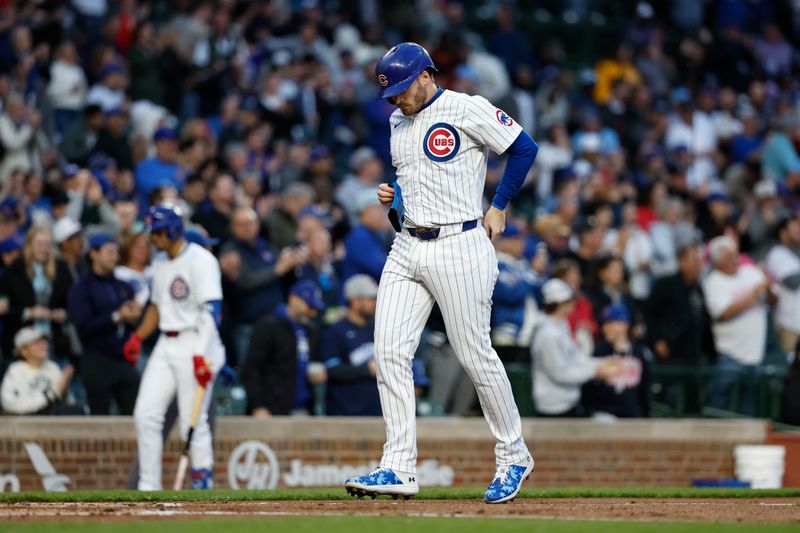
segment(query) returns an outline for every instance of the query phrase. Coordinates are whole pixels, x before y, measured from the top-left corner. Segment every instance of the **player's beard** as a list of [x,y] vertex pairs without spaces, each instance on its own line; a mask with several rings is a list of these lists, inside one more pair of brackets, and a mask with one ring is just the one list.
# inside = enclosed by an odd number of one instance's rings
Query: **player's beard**
[[404,107],[400,107],[401,111],[406,116],[412,115],[418,112],[425,102],[426,98],[426,92],[425,88],[421,83],[417,83],[416,89],[412,95],[412,102],[408,104]]

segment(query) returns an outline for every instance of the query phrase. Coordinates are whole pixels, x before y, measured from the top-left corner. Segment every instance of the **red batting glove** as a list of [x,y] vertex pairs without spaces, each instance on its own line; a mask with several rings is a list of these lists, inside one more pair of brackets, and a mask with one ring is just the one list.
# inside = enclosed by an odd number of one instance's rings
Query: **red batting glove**
[[134,331],[123,347],[123,353],[125,360],[132,365],[136,364],[141,354],[141,350],[142,338]]
[[193,356],[194,373],[198,383],[201,387],[205,388],[212,378],[212,374],[204,358],[200,355]]

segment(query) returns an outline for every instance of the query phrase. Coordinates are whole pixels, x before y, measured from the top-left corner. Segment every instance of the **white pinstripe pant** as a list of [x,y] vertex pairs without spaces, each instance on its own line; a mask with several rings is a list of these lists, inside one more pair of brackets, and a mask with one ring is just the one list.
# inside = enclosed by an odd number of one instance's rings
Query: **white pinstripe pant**
[[381,277],[377,302],[375,340],[378,385],[387,435],[380,466],[415,474],[417,454],[414,386],[412,374],[412,360],[435,299],[441,309],[449,340],[458,358],[475,385],[484,414],[496,440],[495,453],[498,466],[518,464],[527,458],[529,453],[522,437],[521,421],[503,365],[490,343],[491,297],[498,272],[496,255],[490,240],[480,225],[475,229],[431,241],[422,241],[403,232],[396,237]]

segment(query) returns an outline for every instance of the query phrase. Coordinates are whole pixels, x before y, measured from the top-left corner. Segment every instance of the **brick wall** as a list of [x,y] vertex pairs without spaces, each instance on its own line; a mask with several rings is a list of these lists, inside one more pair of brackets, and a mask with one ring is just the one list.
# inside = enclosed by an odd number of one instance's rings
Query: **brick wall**
[[[610,424],[587,421],[532,420],[524,421],[525,438],[533,450],[537,465],[532,485],[549,486],[686,486],[695,478],[733,477],[732,448],[737,444],[766,442],[767,426],[762,422],[734,421],[621,421]],[[122,417],[104,418],[0,418],[0,474],[15,474],[19,480],[21,490],[41,490],[42,482],[24,448],[26,442],[37,442],[57,472],[71,478],[69,490],[123,488],[137,449],[132,420]],[[308,419],[278,418],[265,421],[228,416],[219,420],[215,445],[217,487],[228,487],[228,462],[234,449],[244,441],[263,441],[274,453],[280,473],[274,472],[278,486],[285,486],[293,460],[300,460],[305,465],[369,465],[378,458],[384,436],[382,421],[374,419]],[[479,419],[421,419],[418,427],[420,464],[427,460],[437,460],[440,474],[452,469],[452,484],[462,486],[484,486],[494,470],[493,443],[484,421]],[[165,446],[164,485],[171,486],[181,444],[174,434]],[[338,484],[338,470],[321,479],[333,479],[329,484]],[[256,461],[266,463],[264,456],[257,456]]]

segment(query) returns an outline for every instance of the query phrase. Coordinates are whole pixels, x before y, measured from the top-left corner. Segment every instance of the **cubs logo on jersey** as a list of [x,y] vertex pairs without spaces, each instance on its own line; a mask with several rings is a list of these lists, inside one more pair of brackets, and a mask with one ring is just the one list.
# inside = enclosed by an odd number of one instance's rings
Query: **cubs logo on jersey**
[[496,113],[496,117],[498,121],[505,126],[513,126],[513,119],[503,111],[497,108]]
[[436,123],[430,127],[423,139],[423,149],[426,156],[434,162],[445,162],[450,160],[456,156],[460,147],[460,138],[458,132],[452,125],[445,123]]
[[189,287],[186,281],[181,277],[176,277],[170,285],[170,294],[173,299],[181,301],[186,299],[189,295],[190,291]]

